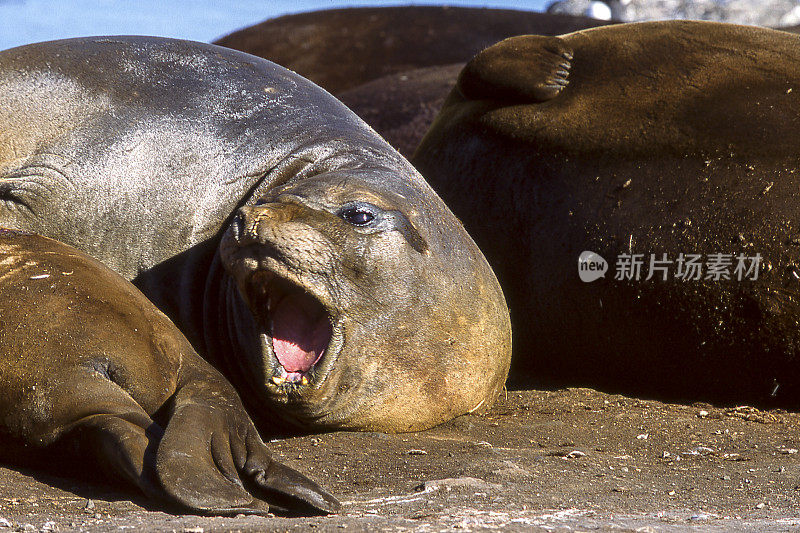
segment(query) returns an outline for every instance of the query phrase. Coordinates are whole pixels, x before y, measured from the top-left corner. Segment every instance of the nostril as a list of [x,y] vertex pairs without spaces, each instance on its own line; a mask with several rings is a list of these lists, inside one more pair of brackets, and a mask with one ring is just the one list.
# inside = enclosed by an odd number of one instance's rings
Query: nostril
[[244,216],[240,209],[236,214],[233,219],[231,223],[231,228],[234,238],[238,241],[240,241],[244,233],[245,223]]

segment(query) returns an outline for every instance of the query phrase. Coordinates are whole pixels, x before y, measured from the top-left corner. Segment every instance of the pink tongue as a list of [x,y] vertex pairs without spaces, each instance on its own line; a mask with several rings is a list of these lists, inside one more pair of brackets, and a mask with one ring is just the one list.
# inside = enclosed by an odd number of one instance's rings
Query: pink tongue
[[303,296],[286,296],[272,312],[272,324],[273,346],[276,357],[287,372],[307,372],[320,358],[324,350],[330,342],[332,332],[330,324],[325,313],[319,313],[319,318],[314,318],[315,313],[313,307],[317,303],[306,301],[310,298]]

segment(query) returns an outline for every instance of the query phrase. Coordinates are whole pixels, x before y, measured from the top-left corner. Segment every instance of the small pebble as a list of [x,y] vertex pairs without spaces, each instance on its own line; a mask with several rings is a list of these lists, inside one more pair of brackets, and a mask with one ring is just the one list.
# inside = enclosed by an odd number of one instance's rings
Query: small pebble
[[204,529],[205,528],[197,526],[199,527],[195,527],[183,528],[183,533],[204,533]]
[[574,450],[564,455],[564,459],[569,459],[583,457],[587,454],[583,452],[578,450]]
[[84,509],[90,510],[95,508],[95,504],[93,500],[91,499],[87,499],[87,501],[84,507]]
[[0,528],[11,528],[12,526],[11,522],[4,518],[0,517]]
[[757,504],[756,507],[758,509],[763,509],[765,507],[765,503],[762,502],[762,503]]
[[410,455],[427,455],[428,453],[427,451],[419,449],[410,449],[412,450],[408,450],[407,454]]
[[41,531],[45,532],[48,531],[56,531],[58,528],[56,526],[55,522],[51,521],[48,521],[42,526]]

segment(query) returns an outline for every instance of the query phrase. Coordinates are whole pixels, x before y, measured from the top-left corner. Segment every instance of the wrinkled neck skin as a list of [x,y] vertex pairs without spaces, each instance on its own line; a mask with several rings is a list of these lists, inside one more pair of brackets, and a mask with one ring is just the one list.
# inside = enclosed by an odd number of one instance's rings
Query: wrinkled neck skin
[[229,216],[216,227],[212,236],[138,275],[133,281],[159,308],[172,318],[198,351],[221,368],[228,365],[227,361],[232,357],[225,354],[233,348],[231,343],[219,347],[218,342],[208,343],[208,336],[203,333],[225,317],[218,316],[218,305],[207,296],[226,283],[223,270],[215,257],[221,237],[228,226],[232,215],[238,207],[254,203],[271,189],[298,182],[326,172],[351,170],[369,174],[369,169],[374,169],[376,176],[387,176],[387,163],[397,168],[389,175],[402,176],[416,175],[416,171],[401,156],[390,149],[363,143],[357,147],[347,147],[342,140],[331,143],[303,147],[290,153],[267,171],[252,176],[246,195],[238,202],[230,202]]

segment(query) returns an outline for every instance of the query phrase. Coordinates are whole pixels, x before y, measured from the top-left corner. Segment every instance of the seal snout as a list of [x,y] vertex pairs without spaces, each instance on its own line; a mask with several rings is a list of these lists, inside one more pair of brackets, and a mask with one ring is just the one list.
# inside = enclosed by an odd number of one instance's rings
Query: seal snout
[[[259,366],[258,385],[265,387],[268,394],[285,400],[290,394],[294,402],[308,391],[318,389],[332,370],[344,344],[341,307],[335,288],[335,275],[338,267],[335,244],[327,232],[329,223],[342,224],[337,216],[289,199],[284,201],[261,201],[239,208],[231,220],[230,227],[220,243],[220,258],[226,270],[234,279],[243,302],[255,320],[258,337],[252,345]],[[363,215],[360,211],[352,216]]]
[[241,242],[241,239],[244,233],[245,227],[245,215],[239,210],[232,219],[231,224],[231,230],[233,238],[235,239],[237,243]]
[[264,241],[264,236],[277,224],[293,220],[296,215],[296,207],[290,204],[272,203],[261,203],[254,206],[243,206],[238,209],[231,222],[231,235],[240,246],[246,246]]

